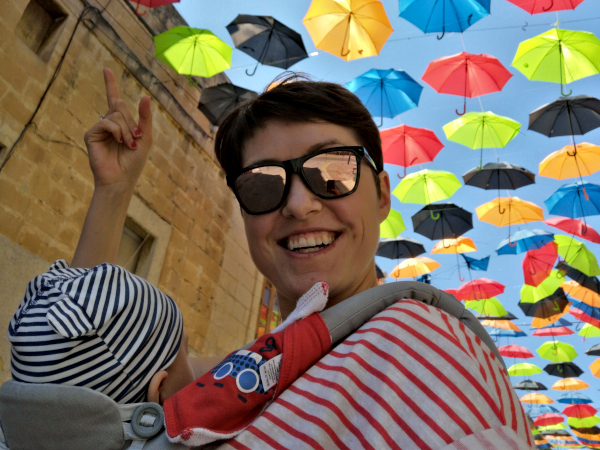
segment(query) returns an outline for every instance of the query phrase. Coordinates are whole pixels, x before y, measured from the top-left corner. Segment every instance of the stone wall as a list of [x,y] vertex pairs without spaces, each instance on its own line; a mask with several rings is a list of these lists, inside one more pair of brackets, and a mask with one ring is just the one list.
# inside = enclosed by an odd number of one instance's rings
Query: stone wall
[[[201,88],[228,81],[224,74],[200,82],[199,86],[189,86],[187,79],[154,58],[152,32],[159,33],[183,21],[172,7],[164,7],[139,18],[124,0],[100,0],[78,21],[87,4],[76,0],[52,0],[66,16],[53,31],[53,47],[35,52],[14,32],[30,0],[3,0],[0,18],[0,165],[4,160],[38,107],[37,112],[0,172],[0,234],[4,236],[0,250],[0,261],[11,253],[15,266],[11,270],[31,276],[40,270],[42,260],[48,263],[60,258],[71,260],[93,191],[93,180],[83,139],[84,133],[107,109],[101,68],[108,67],[115,73],[123,98],[134,107],[144,95],[151,95],[154,121],[154,145],[134,195],[172,228],[158,287],[176,300],[182,309],[191,352],[203,355],[215,355],[230,351],[254,337],[263,280],[250,258],[237,202],[225,183],[224,175],[213,157],[212,142],[215,130],[197,108]],[[0,336],[5,334],[8,312],[16,309],[25,288],[23,282],[6,284],[0,279]],[[4,362],[4,379],[8,368],[9,355],[6,340],[0,340],[0,357]],[[54,82],[48,87],[62,58],[62,64]]]

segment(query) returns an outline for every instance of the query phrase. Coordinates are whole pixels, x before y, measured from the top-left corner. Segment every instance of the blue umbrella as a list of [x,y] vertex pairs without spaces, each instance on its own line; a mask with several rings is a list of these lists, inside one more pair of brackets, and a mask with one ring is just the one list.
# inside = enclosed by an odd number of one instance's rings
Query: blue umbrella
[[538,229],[532,230],[522,230],[515,233],[512,237],[512,243],[508,238],[501,241],[496,250],[498,255],[509,254],[517,254],[532,250],[538,249],[550,242],[554,241],[554,234]]
[[600,185],[584,182],[576,182],[576,183],[564,185],[555,192],[544,202],[550,214],[573,218],[583,217],[600,214]]
[[528,412],[529,415],[534,419],[539,415],[551,412],[554,413],[559,413],[559,411],[555,408],[549,405],[545,404],[532,404],[532,406]]
[[446,31],[451,32],[461,32],[482,18],[490,14],[490,0],[399,0],[399,6],[400,16],[412,23],[426,33],[437,32],[442,31],[442,35],[437,38],[442,39]]
[[574,404],[587,404],[592,403],[592,400],[587,396],[578,392],[569,392],[564,394],[557,400],[559,403]]
[[572,322],[570,322],[563,318],[560,318],[559,320],[549,325],[547,325],[540,328],[544,328],[561,327],[567,327],[572,325]]
[[522,337],[527,336],[527,334],[521,331],[509,330],[495,328],[487,332],[492,337]]
[[352,80],[346,84],[346,88],[357,95],[373,116],[377,116],[382,117],[382,122],[380,126],[383,124],[383,117],[392,118],[401,113],[417,106],[421,92],[423,88],[412,78],[404,71],[372,69]]
[[477,259],[461,254],[465,261],[469,269],[479,271],[487,271],[489,263],[490,256],[481,259]]

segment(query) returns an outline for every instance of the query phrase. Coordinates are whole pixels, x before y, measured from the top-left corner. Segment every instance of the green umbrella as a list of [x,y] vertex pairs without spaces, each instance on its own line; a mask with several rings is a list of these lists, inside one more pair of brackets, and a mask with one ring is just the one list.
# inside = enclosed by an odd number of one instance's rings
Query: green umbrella
[[568,425],[574,428],[590,428],[600,423],[600,417],[594,415],[594,416],[582,418],[581,419],[574,417],[568,417]]
[[482,148],[502,148],[516,136],[520,129],[520,123],[513,120],[507,117],[497,115],[489,111],[485,112],[470,112],[444,125],[443,129],[448,139],[473,149],[480,149],[480,167],[482,164]]
[[488,316],[494,316],[499,317],[507,314],[507,312],[501,303],[497,298],[493,297],[488,299],[480,300],[465,301],[465,306],[482,314]]
[[519,363],[515,364],[508,368],[508,374],[514,376],[526,376],[538,374],[542,372],[542,369],[534,364],[528,363]]
[[581,242],[575,239],[571,236],[559,235],[555,235],[554,239],[558,246],[558,252],[564,259],[566,263],[587,275],[588,276],[593,276],[600,275],[600,269],[596,258],[592,252]]
[[155,57],[166,63],[178,73],[190,75],[190,84],[192,75],[208,78],[231,67],[232,48],[208,30],[177,26],[154,37],[155,45]]
[[387,217],[380,225],[380,238],[391,238],[393,239],[399,236],[406,228],[401,215],[398,211],[391,209]]
[[548,341],[541,345],[537,350],[538,353],[542,358],[550,360],[554,362],[570,362],[578,355],[573,346],[569,344],[563,342],[555,341]]
[[523,285],[520,294],[522,304],[523,303],[534,303],[543,299],[553,294],[565,280],[563,273],[557,270],[552,270],[549,276],[536,287],[528,285]]
[[581,31],[574,31],[555,28],[520,43],[512,65],[523,73],[528,79],[533,80],[561,83],[561,94],[568,95],[563,92],[562,85],[589,76],[600,73],[600,40],[592,33]]
[[537,428],[538,432],[551,431],[561,430],[569,428],[563,423],[559,423],[557,424],[545,426],[541,426]]
[[443,200],[451,197],[461,186],[461,184],[455,175],[446,171],[425,169],[405,176],[392,193],[402,202],[423,204],[427,205],[436,201]]
[[577,333],[585,338],[596,337],[600,337],[600,328],[597,327],[591,324],[588,323],[583,326],[583,328]]

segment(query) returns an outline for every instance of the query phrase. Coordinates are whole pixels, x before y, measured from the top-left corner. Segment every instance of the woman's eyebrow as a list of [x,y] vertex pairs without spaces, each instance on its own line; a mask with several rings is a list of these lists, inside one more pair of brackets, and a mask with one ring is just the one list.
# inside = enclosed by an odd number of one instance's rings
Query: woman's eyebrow
[[[315,153],[321,150],[331,146],[345,146],[347,145],[334,138],[330,139],[320,142],[316,143],[310,146],[306,153],[307,154]],[[249,167],[250,165],[255,166],[253,165],[268,163],[276,160],[270,158],[259,160],[245,167]]]

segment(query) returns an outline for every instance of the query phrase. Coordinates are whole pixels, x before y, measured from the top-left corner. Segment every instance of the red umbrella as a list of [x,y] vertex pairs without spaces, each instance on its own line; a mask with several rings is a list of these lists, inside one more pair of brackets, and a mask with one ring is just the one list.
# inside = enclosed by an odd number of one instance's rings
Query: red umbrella
[[523,359],[532,358],[534,355],[526,348],[522,346],[516,345],[507,345],[501,347],[498,349],[500,354],[505,357],[521,358]]
[[385,163],[408,167],[417,164],[431,162],[443,147],[443,145],[432,130],[421,128],[417,128],[404,125],[403,125],[380,131],[382,142],[383,158]]
[[546,12],[575,9],[584,0],[507,0],[510,2],[523,9],[531,14],[538,14]]
[[145,11],[141,14],[139,14],[138,10],[140,5],[144,5],[148,8],[153,8],[155,7],[167,5],[179,2],[181,0],[131,0],[136,3],[137,3],[136,9],[136,13],[141,16],[145,15],[147,11]]
[[553,425],[564,422],[564,419],[561,414],[555,413],[545,413],[540,415],[536,418],[534,422],[534,426],[548,426]]
[[552,241],[540,248],[535,250],[531,250],[527,252],[525,257],[522,262],[525,284],[533,286],[537,286],[549,276],[556,260],[558,256],[556,242]]
[[457,290],[456,297],[462,300],[475,300],[488,299],[504,292],[505,286],[496,281],[485,278],[480,278],[463,284]]
[[555,227],[572,235],[575,235],[595,243],[600,243],[600,234],[595,230],[581,220],[577,219],[572,219],[564,217],[558,217],[544,220],[545,224]]
[[561,326],[559,327],[553,327],[541,328],[536,330],[531,334],[534,336],[545,336],[543,337],[550,336],[554,337],[556,336],[571,335],[575,333],[572,330],[565,326]]
[[447,288],[449,289],[444,289],[442,290],[456,297],[456,295],[457,289]]
[[569,417],[574,417],[580,419],[593,416],[597,413],[597,409],[588,404],[573,404],[564,408],[562,414],[563,414]]
[[421,78],[438,92],[460,96],[464,96],[464,109],[460,115],[464,114],[466,110],[466,97],[472,97],[500,91],[512,75],[495,57],[484,54],[474,54],[463,52],[457,54],[440,58],[430,62]]

